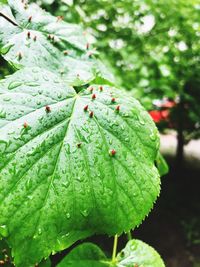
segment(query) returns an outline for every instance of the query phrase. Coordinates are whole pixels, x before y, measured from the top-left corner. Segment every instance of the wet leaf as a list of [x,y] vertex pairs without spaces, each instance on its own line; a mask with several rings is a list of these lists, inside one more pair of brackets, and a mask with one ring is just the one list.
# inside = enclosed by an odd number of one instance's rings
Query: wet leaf
[[54,71],[65,77],[70,83],[77,86],[88,83],[96,77],[103,78],[108,81],[111,78],[104,69],[100,63],[91,57],[87,47],[87,40],[83,31],[78,25],[66,23],[61,19],[53,16],[43,10],[35,4],[27,5],[25,1],[9,0],[8,2],[9,6],[4,5],[0,7],[0,52],[5,59],[12,64],[15,68],[19,69],[24,66],[37,66]]
[[165,267],[164,263],[159,254],[152,247],[141,241],[136,239],[134,239],[129,241],[124,249],[118,254],[117,259],[118,262],[117,265],[119,267]]
[[111,235],[129,230],[140,224],[145,217],[151,210],[160,190],[160,181],[158,172],[154,164],[159,146],[159,136],[155,125],[149,115],[135,99],[116,89],[105,85],[91,85],[82,89],[78,87],[79,94],[55,73],[37,68],[25,68],[0,82],[0,110],[4,115],[0,117],[0,236],[6,239],[13,250],[16,266],[31,266],[53,253],[60,251],[68,247],[78,240],[97,233],[105,233]]
[[114,262],[107,258],[101,249],[97,246],[91,243],[84,243],[80,245],[75,248],[67,255],[65,257],[58,265],[58,267],[77,267],[75,266],[84,267],[142,267],[165,267],[163,261],[158,253],[150,246],[143,242],[139,240],[133,239],[128,242],[126,246],[117,256]]
[[71,251],[57,266],[58,267],[85,267],[111,267],[110,263],[101,249],[97,246],[91,243],[83,243]]

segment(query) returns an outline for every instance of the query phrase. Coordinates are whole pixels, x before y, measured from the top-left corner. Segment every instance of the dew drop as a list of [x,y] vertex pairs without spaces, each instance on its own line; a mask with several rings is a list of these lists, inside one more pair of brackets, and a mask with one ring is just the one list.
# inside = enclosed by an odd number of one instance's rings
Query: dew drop
[[0,118],[6,118],[6,112],[4,110],[0,110]]
[[71,216],[70,213],[67,213],[66,216],[68,220]]
[[9,52],[10,48],[14,45],[11,44],[10,44],[3,46],[1,49],[1,54],[5,55],[5,54]]
[[89,215],[89,211],[86,209],[84,210],[82,210],[81,213],[84,217],[87,217]]
[[66,188],[68,188],[69,184],[70,184],[69,181],[66,181],[62,183],[62,186]]
[[11,82],[8,86],[8,89],[11,90],[22,85],[22,82],[14,81],[15,82]]
[[8,96],[5,96],[3,99],[3,100],[8,102],[9,101],[12,99]]

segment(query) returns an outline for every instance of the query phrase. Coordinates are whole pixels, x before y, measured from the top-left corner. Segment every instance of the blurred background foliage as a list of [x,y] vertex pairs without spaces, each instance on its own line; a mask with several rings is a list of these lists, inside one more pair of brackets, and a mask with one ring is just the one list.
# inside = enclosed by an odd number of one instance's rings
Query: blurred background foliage
[[86,31],[92,34],[90,41],[100,54],[100,56],[112,70],[115,75],[117,84],[130,91],[148,110],[161,109],[166,107],[161,102],[167,99],[174,102],[173,106],[170,110],[170,114],[164,114],[164,120],[159,121],[160,130],[167,128],[173,128],[178,130],[179,146],[177,153],[181,157],[183,145],[189,140],[200,135],[200,48],[200,23],[199,19],[200,9],[200,0],[131,0],[38,0],[37,3],[55,15],[60,16],[65,20],[69,22],[82,24]]

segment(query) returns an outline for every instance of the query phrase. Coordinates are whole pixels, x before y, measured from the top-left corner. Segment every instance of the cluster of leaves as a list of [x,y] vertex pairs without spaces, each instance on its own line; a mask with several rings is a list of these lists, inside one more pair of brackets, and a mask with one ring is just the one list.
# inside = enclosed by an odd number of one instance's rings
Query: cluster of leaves
[[[29,5],[25,1],[9,0],[7,5],[0,5],[0,52],[3,57],[15,70],[13,74],[0,81],[0,158],[0,237],[6,240],[12,251],[15,265],[27,267],[34,265],[50,255],[71,246],[76,241],[97,233],[103,233],[111,235],[120,234],[128,231],[139,225],[152,208],[160,190],[160,177],[154,161],[161,162],[158,152],[159,146],[159,134],[151,118],[139,102],[121,90],[116,89],[113,84],[113,78],[102,63],[93,56],[84,33],[79,26],[67,23],[45,12],[35,4]],[[154,250],[141,242],[135,240],[128,244],[125,250],[113,264],[119,266],[144,265],[148,267],[163,266],[162,261]],[[104,266],[98,262],[105,258],[98,248],[85,245],[83,259],[89,255],[97,255],[95,266]],[[72,262],[70,266],[78,266],[73,262],[74,256],[81,247],[67,257],[66,261]],[[145,263],[144,254],[149,253]],[[81,258],[82,253],[78,251]]]
[[[176,99],[177,102],[183,102],[182,109],[184,120],[183,127],[189,138],[199,136],[200,130],[200,111],[199,106],[200,92],[199,88],[200,82],[200,60],[199,56],[200,52],[200,29],[199,16],[200,4],[199,0],[194,0],[190,1],[180,0],[160,1],[149,0],[135,1],[130,0],[122,1],[108,0],[110,1],[94,0],[71,0],[51,1],[53,6],[47,6],[43,0],[38,2],[46,8],[50,9],[57,15],[61,15],[68,21],[81,23],[95,36],[98,41],[94,42],[98,49],[111,66],[114,72],[118,78],[118,82],[125,88],[132,91],[135,97],[139,99],[148,109],[152,109],[152,100],[166,97]],[[180,115],[178,104],[171,116],[175,129],[177,126]]]

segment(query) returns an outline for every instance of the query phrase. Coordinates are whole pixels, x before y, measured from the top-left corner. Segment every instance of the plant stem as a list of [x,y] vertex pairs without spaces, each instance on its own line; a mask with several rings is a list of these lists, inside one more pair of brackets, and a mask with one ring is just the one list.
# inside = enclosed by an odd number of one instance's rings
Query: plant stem
[[128,231],[127,233],[127,237],[128,241],[132,240],[132,238],[131,231]]
[[112,259],[112,263],[115,263],[116,259],[117,247],[118,239],[118,235],[115,235],[114,238],[113,248]]

